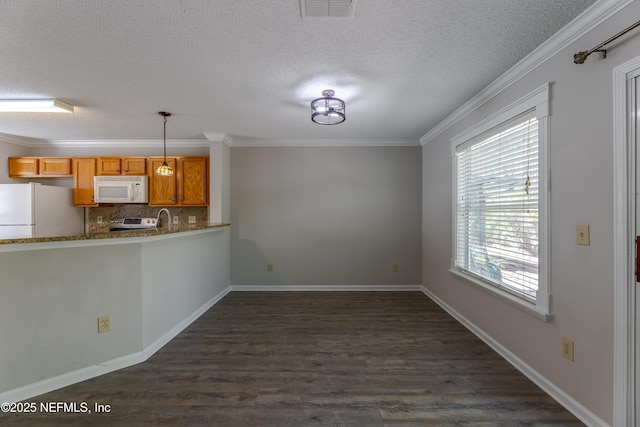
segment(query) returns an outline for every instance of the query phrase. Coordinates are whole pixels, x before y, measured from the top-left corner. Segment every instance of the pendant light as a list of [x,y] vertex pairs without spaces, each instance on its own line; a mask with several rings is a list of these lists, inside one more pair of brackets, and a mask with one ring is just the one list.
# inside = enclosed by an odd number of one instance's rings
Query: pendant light
[[163,143],[164,150],[164,160],[161,166],[157,167],[156,174],[160,176],[173,176],[174,172],[169,166],[167,162],[166,155],[166,129],[167,117],[171,116],[171,113],[165,112],[159,112],[158,114],[164,117],[164,145]]

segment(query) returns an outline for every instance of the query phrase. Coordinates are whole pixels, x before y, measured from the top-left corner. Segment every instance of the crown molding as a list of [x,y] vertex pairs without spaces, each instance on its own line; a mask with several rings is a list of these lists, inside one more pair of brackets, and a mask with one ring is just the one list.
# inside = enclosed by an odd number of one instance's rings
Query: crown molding
[[[167,147],[178,148],[194,148],[209,147],[212,142],[221,142],[230,147],[348,147],[371,146],[420,146],[420,142],[416,140],[396,140],[334,139],[281,139],[259,138],[243,138],[223,133],[208,132],[203,134],[204,139],[167,140]],[[34,148],[60,148],[64,147],[79,148],[150,148],[162,146],[163,140],[41,140],[4,134],[0,134],[0,142],[4,142]]]
[[224,142],[225,138],[227,137],[227,133],[217,132],[204,132],[203,135],[208,141],[215,142]]
[[[131,147],[136,148],[158,147],[163,145],[163,140],[31,140],[26,146],[37,148],[65,147],[82,148],[94,148],[98,147],[123,148]],[[195,148],[204,147],[208,147],[211,143],[207,140],[186,139],[184,140],[167,140],[167,147]]]
[[[607,19],[634,1],[635,0],[599,0],[524,58],[502,75],[420,138],[421,145],[427,144],[492,98],[496,96],[566,47],[599,25]],[[568,57],[568,62],[573,59]]]
[[22,137],[8,134],[0,133],[0,142],[9,143],[15,145],[30,147],[35,145],[34,144],[38,142],[38,140],[26,137]]
[[233,139],[229,138],[229,146],[232,147],[349,147],[372,146],[420,146],[419,140],[376,140],[354,139],[292,139],[248,138],[244,139],[235,137]]

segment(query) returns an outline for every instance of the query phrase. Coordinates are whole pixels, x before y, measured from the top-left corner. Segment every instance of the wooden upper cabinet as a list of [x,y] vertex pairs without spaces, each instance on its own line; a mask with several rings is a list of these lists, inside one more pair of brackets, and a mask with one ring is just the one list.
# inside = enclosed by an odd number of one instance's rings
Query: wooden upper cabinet
[[72,177],[72,159],[69,157],[9,157],[9,177],[49,178]]
[[107,175],[121,175],[121,158],[117,157],[97,157],[97,170],[96,174],[100,176]]
[[133,156],[118,157],[108,156],[106,157],[9,157],[8,162],[9,177],[22,178],[74,177],[74,205],[79,206],[99,206],[94,201],[94,176],[125,175],[147,175],[149,179],[149,205],[156,206],[209,206],[209,156],[178,156],[167,158],[167,162],[174,171],[174,175],[170,177],[157,176],[155,172],[165,158],[158,156],[149,157]]
[[38,175],[38,169],[39,159],[32,157],[9,157],[8,162],[9,177],[33,177]]
[[66,158],[55,157],[53,158],[39,158],[39,174],[42,176],[58,177],[71,176],[72,174],[72,163],[71,158],[65,157]]
[[74,182],[74,205],[79,206],[97,206],[98,204],[94,202],[94,177],[96,174],[97,166],[97,162],[96,158],[77,158],[73,158],[73,168],[74,172],[73,176]]
[[97,175],[103,176],[114,175],[146,175],[146,171],[147,157],[99,157],[97,160]]
[[174,171],[174,175],[170,177],[157,176],[155,172],[165,159],[161,157],[150,157],[148,164],[149,186],[149,205],[158,206],[208,206],[209,194],[209,174],[208,170],[209,162],[209,156],[186,156],[184,157],[167,158],[167,163]]
[[164,159],[161,157],[157,158],[153,157],[148,160],[149,180],[149,205],[162,206],[169,206],[177,204],[176,183],[177,174],[175,173],[176,169],[176,160],[173,158],[167,158],[167,163],[174,171],[174,175],[170,176],[158,176],[155,172],[158,167],[162,164]]
[[122,160],[122,175],[146,175],[147,171],[147,157],[123,157]]
[[207,206],[209,197],[208,184],[209,180],[208,171],[208,157],[183,157],[178,159],[177,175],[178,195],[178,202],[181,205],[196,206]]

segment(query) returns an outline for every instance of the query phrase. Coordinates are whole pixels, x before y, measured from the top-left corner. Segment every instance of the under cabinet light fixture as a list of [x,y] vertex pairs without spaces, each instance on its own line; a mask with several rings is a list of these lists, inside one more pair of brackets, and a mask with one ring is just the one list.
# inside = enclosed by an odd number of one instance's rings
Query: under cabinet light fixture
[[0,112],[51,112],[74,113],[74,106],[54,98],[48,99],[10,99],[0,100]]

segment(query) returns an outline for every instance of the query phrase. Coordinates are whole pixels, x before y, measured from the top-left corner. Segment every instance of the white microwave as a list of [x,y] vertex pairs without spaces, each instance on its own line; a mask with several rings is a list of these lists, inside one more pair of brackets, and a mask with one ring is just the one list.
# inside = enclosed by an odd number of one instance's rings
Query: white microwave
[[94,176],[94,201],[98,203],[148,203],[148,176]]

